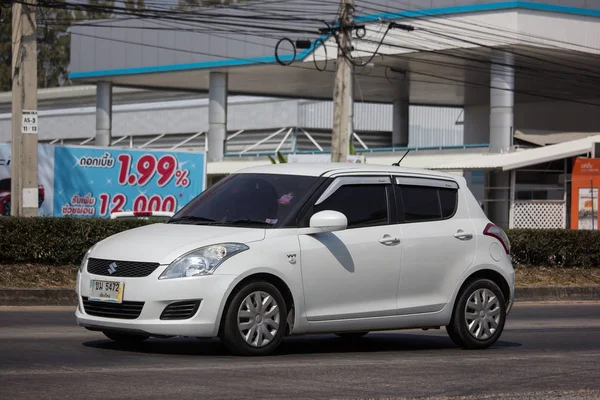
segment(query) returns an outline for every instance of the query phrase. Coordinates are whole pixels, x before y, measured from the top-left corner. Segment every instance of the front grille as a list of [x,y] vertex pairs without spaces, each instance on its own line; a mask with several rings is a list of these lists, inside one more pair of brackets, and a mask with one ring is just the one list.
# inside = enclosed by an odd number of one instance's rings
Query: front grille
[[139,317],[144,306],[144,302],[128,301],[124,301],[121,303],[113,303],[107,302],[91,301],[86,297],[82,297],[85,312],[90,315],[108,318],[127,319],[135,319]]
[[149,275],[157,269],[160,263],[136,262],[89,258],[87,266],[87,271],[92,274],[116,277],[145,277]]
[[201,301],[183,301],[170,304],[164,309],[160,317],[161,320],[178,320],[189,319],[195,314],[199,307]]

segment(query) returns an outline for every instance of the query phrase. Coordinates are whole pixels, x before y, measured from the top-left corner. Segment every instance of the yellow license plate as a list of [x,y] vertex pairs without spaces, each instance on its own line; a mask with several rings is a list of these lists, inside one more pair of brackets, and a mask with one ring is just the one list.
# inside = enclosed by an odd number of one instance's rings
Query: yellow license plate
[[97,301],[117,303],[122,303],[124,288],[124,282],[117,281],[90,280],[90,292],[88,300],[93,301]]

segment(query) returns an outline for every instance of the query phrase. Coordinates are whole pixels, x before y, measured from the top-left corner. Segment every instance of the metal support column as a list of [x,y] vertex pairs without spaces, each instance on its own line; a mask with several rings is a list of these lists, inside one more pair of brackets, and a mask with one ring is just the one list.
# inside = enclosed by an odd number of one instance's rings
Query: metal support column
[[516,195],[516,170],[511,170],[510,173],[510,198],[509,221],[509,228],[514,228],[515,226],[514,214]]
[[514,99],[514,82],[513,55],[509,53],[498,51],[492,56],[492,64],[490,72],[491,76],[490,101],[490,152],[498,153],[510,151],[513,143],[514,117],[513,113]]
[[108,82],[98,82],[96,90],[96,130],[95,145],[99,147],[108,147],[111,145],[112,127],[112,83]]
[[225,144],[227,129],[227,108],[228,86],[228,77],[227,73],[219,72],[210,72],[209,95],[209,131],[207,137],[207,153],[208,161],[222,161],[225,151]]
[[488,216],[491,221],[503,229],[509,228],[510,198],[510,191],[511,177],[509,171],[494,171],[490,173],[490,194],[488,197],[492,200],[489,204],[489,211]]
[[409,102],[400,98],[393,101],[393,113],[392,136],[392,147],[404,147],[408,146],[409,136]]

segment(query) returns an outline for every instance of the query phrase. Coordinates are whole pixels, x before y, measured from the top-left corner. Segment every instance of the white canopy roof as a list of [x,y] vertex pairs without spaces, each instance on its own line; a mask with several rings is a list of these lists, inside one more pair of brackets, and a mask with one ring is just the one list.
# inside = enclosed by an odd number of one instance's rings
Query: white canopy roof
[[[411,150],[402,161],[401,166],[403,167],[425,169],[439,169],[435,167],[440,164],[447,164],[484,157],[488,149],[486,148],[466,148],[462,149],[443,149]],[[252,159],[240,157],[226,157],[222,162],[209,162],[207,166],[207,173],[210,175],[229,174],[245,168],[267,165],[271,164],[267,158],[262,159],[252,158]],[[371,153],[367,152],[362,153],[365,157],[365,163],[372,165],[381,165],[390,166],[394,163],[398,162],[404,155],[405,151],[383,153],[375,152]]]
[[596,135],[585,138],[543,147],[518,151],[510,153],[494,154],[484,155],[464,160],[436,165],[433,169],[464,170],[501,169],[505,171],[562,159],[577,156],[591,152],[592,144],[600,141],[600,135]]

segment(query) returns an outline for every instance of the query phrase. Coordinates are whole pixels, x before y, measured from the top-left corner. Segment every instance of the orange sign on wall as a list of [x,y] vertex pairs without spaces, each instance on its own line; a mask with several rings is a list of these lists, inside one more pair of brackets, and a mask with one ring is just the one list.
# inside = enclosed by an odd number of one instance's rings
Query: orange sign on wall
[[598,189],[600,186],[600,159],[577,158],[573,168],[571,194],[571,229],[579,229],[598,230],[598,203]]

